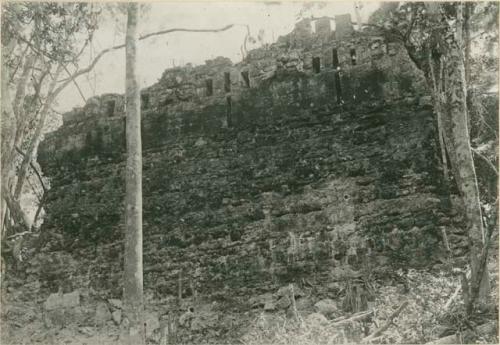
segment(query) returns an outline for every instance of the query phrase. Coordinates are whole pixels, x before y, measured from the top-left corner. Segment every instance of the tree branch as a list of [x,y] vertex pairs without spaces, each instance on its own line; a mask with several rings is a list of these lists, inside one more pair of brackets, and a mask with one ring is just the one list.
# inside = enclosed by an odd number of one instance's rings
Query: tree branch
[[[44,193],[47,192],[47,189],[39,172],[34,165],[33,162],[29,162],[31,167],[34,171],[38,178]],[[18,153],[22,156],[24,157],[25,155],[24,151],[23,153],[17,146],[15,148]]]
[[44,193],[40,201],[36,212],[34,218],[32,225],[35,226],[41,211],[44,205],[46,197],[46,195],[48,194]]
[[[174,32],[220,32],[225,31],[235,26],[235,24],[231,24],[219,29],[191,29],[177,28],[165,30],[163,30],[156,32],[146,34],[139,37],[139,40],[143,40],[150,37],[161,35]],[[121,45],[120,48],[125,46],[126,45]]]
[[[87,101],[81,89],[75,79],[74,78],[70,80],[72,80],[80,95],[85,103]],[[63,66],[63,67],[68,75],[70,78],[71,76],[71,74],[66,66]]]
[[[69,78],[63,80],[64,84],[59,87],[55,92],[58,93],[64,89],[68,83],[79,76],[87,73],[93,69],[97,63],[106,53],[116,50],[124,48],[125,46],[124,44],[120,44],[106,49],[100,52],[88,66],[76,72]],[[222,28],[216,29],[190,29],[178,28],[163,30],[156,32],[145,34],[139,37],[139,40],[143,40],[152,37],[156,36],[170,33],[175,32],[189,32],[193,33],[200,32],[220,32],[228,30],[236,25],[235,24],[231,24]]]
[[349,318],[336,321],[330,324],[330,326],[335,326],[335,327],[347,324],[350,324],[355,321],[360,321],[366,319],[374,314],[374,313],[373,309],[369,311],[361,312],[353,315]]
[[26,180],[31,188],[33,192],[33,193],[36,197],[37,198],[39,203],[40,203],[41,199],[41,197],[35,187],[31,181],[29,177],[27,177]]
[[362,339],[362,342],[366,342],[371,340],[379,336],[385,331],[393,324],[393,320],[397,317],[408,304],[408,300],[404,302],[399,307],[399,308],[390,315],[386,323],[385,324],[370,335]]
[[416,14],[417,10],[418,10],[416,6],[412,6],[411,19],[409,27],[406,33],[403,35],[404,39],[404,43],[409,42],[409,39],[413,29],[416,19]]
[[30,143],[26,153],[23,159],[18,175],[18,180],[15,188],[14,195],[14,199],[18,200],[21,193],[24,181],[28,168],[34,157],[35,150],[38,146],[41,137],[42,131],[52,103],[55,99],[57,95],[62,89],[60,89],[57,93],[54,89],[56,84],[56,80],[62,69],[63,68],[62,63],[59,63],[53,79],[50,84],[48,93],[47,98],[44,103],[40,112],[40,117],[36,126],[34,135]]
[[487,164],[495,174],[498,178],[499,175],[498,172],[496,168],[490,160],[488,159],[483,155],[476,149],[475,148],[471,148],[472,152],[479,157],[485,162],[487,163]]

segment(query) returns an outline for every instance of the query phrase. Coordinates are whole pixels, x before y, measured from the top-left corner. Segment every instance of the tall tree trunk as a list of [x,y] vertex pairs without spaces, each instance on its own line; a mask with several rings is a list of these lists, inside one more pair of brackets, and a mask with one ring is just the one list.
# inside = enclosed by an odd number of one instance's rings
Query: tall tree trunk
[[48,114],[50,113],[50,108],[57,95],[54,91],[57,83],[57,79],[63,68],[62,62],[60,63],[57,68],[49,87],[47,98],[44,103],[40,113],[40,117],[36,127],[35,132],[21,164],[18,175],[16,186],[14,193],[14,199],[18,200],[20,196],[29,167],[33,160],[41,138]]
[[467,102],[467,92],[465,74],[464,58],[461,47],[463,42],[460,28],[462,24],[461,9],[462,4],[458,4],[457,19],[458,28],[455,35],[449,33],[446,51],[446,66],[448,86],[446,90],[446,110],[443,114],[443,124],[452,144],[454,153],[451,164],[455,166],[457,184],[462,197],[466,219],[470,249],[470,261],[472,272],[471,282],[481,279],[479,297],[479,303],[487,303],[489,292],[489,281],[486,269],[481,277],[476,276],[479,270],[480,258],[485,240],[479,196],[479,191],[470,142],[468,123]]
[[[0,184],[3,186],[10,186],[10,182],[14,176],[13,169],[11,169],[12,163],[12,158],[10,154],[14,145],[15,140],[16,118],[12,104],[9,87],[9,82],[10,72],[9,68],[5,62],[10,53],[14,50],[17,42],[15,40],[11,40],[6,46],[2,46],[1,82],[1,118],[0,126],[1,134],[0,139],[1,143],[0,170]],[[7,213],[8,204],[6,198],[11,196],[4,195],[4,191],[8,191],[8,189],[4,187],[2,191],[2,198],[0,214],[0,234],[4,235],[4,218]]]
[[[467,2],[463,4],[464,9],[463,22],[463,32],[464,36],[462,46],[464,53],[465,76],[466,88],[466,97],[467,105],[468,109],[471,109],[472,101],[472,84],[470,79],[471,73],[471,42],[470,38],[471,30],[470,18],[472,13],[472,7],[475,4]],[[471,126],[471,121],[470,114],[468,114],[468,128],[470,132]],[[461,4],[458,6],[462,6]]]
[[143,276],[142,243],[142,161],[141,128],[140,95],[139,84],[137,72],[137,49],[138,35],[137,26],[139,7],[139,3],[129,3],[128,8],[126,40],[126,127],[127,149],[126,182],[126,218],[125,241],[124,270],[124,295],[125,313],[129,323],[127,340],[130,345],[145,345],[145,334],[143,322]]
[[21,226],[23,231],[27,231],[31,229],[31,224],[29,219],[22,209],[18,201],[13,198],[8,190],[6,185],[2,185],[1,188],[2,197],[9,210],[12,217],[17,225]]
[[[1,181],[5,186],[7,191],[10,193],[15,174],[15,148],[18,144],[19,138],[19,134],[22,133],[26,119],[24,115],[24,98],[29,75],[35,61],[35,55],[29,55],[26,59],[21,76],[17,84],[14,98],[11,102],[8,92],[8,77],[7,69],[5,69],[6,74],[1,76],[6,80],[2,80],[2,93],[7,98],[3,101],[10,103],[11,111],[13,114],[13,122],[11,126],[7,126],[2,135],[6,135],[10,138],[8,143],[2,148],[2,158],[5,157],[2,168],[5,169]],[[0,221],[2,224],[5,222],[4,217],[4,205],[2,209]],[[26,215],[23,215],[22,219],[26,219]],[[3,90],[7,90],[5,94]],[[13,213],[19,213],[14,211]]]
[[[16,147],[20,147],[25,136],[24,134],[25,132],[26,126],[29,121],[30,113],[34,112],[30,109],[27,114],[24,108],[25,102],[25,95],[29,74],[32,70],[34,66],[36,61],[36,56],[32,55],[28,57],[23,70],[22,76],[18,84],[16,94],[13,103],[14,112],[17,118],[17,126],[15,134],[15,140],[14,147],[11,148],[11,157],[14,157],[16,149]],[[32,106],[38,98],[40,89],[38,89],[33,99],[28,106]],[[19,106],[22,104],[24,106]]]
[[359,2],[353,2],[357,24],[357,30],[360,31],[361,31],[362,27],[362,21],[360,11],[361,3]]

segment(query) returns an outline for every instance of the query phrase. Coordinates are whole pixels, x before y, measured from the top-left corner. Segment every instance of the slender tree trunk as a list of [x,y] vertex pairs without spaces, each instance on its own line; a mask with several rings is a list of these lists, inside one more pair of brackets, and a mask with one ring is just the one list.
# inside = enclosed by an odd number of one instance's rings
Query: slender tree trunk
[[[467,88],[467,101],[469,105],[471,101],[472,82],[470,82],[471,68],[471,63],[470,65],[471,57],[471,42],[470,35],[471,31],[470,24],[470,19],[472,11],[472,7],[475,4],[466,2],[464,5],[465,6],[464,21],[464,38],[465,70],[465,77]],[[469,119],[469,128],[470,126],[470,117]]]
[[353,2],[357,24],[357,30],[360,31],[361,31],[362,27],[362,21],[361,17],[360,10],[361,3],[359,2]]
[[16,185],[14,193],[14,199],[18,200],[20,196],[29,167],[34,158],[35,153],[41,138],[48,114],[49,114],[51,106],[57,95],[54,91],[57,83],[57,79],[63,68],[62,64],[60,63],[57,68],[49,87],[47,98],[44,103],[40,113],[40,117],[37,124],[33,137],[31,140],[29,147],[24,156],[19,171]]
[[23,227],[23,230],[28,231],[31,226],[29,219],[22,209],[18,201],[13,198],[5,185],[1,185],[1,190],[3,199],[9,210],[11,215],[15,221],[15,223]]
[[[17,89],[16,96],[13,103],[14,111],[16,115],[17,119],[17,126],[15,134],[15,138],[14,147],[11,148],[10,156],[14,158],[16,147],[20,147],[22,142],[25,138],[25,132],[26,126],[29,121],[29,114],[34,112],[30,109],[29,109],[27,114],[24,108],[25,102],[25,98],[24,100],[29,74],[35,65],[36,59],[34,55],[31,55],[27,60],[24,67],[22,77],[20,81]],[[28,106],[31,107],[36,101],[38,99],[40,90],[37,88],[35,96]],[[21,103],[24,106],[20,107]]]
[[[2,95],[4,95],[2,120],[11,122],[8,124],[4,123],[2,134],[6,139],[2,148],[2,178],[1,183],[6,187],[4,191],[10,193],[12,182],[13,184],[15,173],[15,148],[19,139],[18,135],[22,131],[25,121],[24,111],[23,106],[25,93],[29,75],[35,61],[35,56],[31,55],[26,58],[21,75],[17,84],[13,101],[10,98],[8,87],[8,70],[5,65],[2,75]],[[12,212],[15,215],[21,215],[15,219],[23,219],[22,226],[27,226],[25,220],[28,219],[20,207]],[[4,217],[6,216],[5,205],[9,205],[9,203],[5,204],[2,200],[2,209],[0,221],[3,225],[5,222]]]
[[[0,183],[3,188],[1,189],[2,198],[0,214],[0,234],[4,235],[4,218],[7,213],[7,210],[9,206],[6,198],[11,196],[3,193],[8,190],[7,186],[10,186],[10,182],[14,176],[13,168],[11,169],[12,163],[11,150],[14,145],[16,125],[16,119],[9,90],[9,81],[10,71],[8,66],[4,62],[1,65],[1,115],[0,119],[1,141],[0,178]],[[16,45],[16,41],[11,40],[7,46],[2,46],[2,56],[4,61],[5,61]]]
[[[482,278],[477,276],[479,268],[481,253],[483,249],[485,238],[480,204],[479,191],[470,142],[468,123],[467,102],[466,98],[467,94],[465,74],[464,57],[461,49],[462,45],[461,30],[457,30],[457,36],[450,35],[446,55],[446,66],[448,86],[446,90],[446,102],[447,108],[443,115],[443,125],[450,138],[454,153],[452,163],[455,167],[457,184],[463,201],[467,225],[470,249],[470,262],[472,271],[471,282],[481,279],[479,297],[480,303],[487,303],[489,292],[489,282],[487,270],[483,270]],[[462,24],[461,12],[459,8],[457,18],[458,25]]]
[[24,107],[24,97],[26,92],[26,88],[29,76],[29,72],[30,73],[35,62],[36,56],[34,55],[29,55],[26,59],[23,68],[22,73],[17,86],[15,95],[13,103],[13,110],[19,122],[23,120],[22,116],[24,112],[23,105]]
[[140,94],[137,70],[137,49],[138,35],[137,26],[139,7],[139,3],[128,3],[128,11],[126,41],[126,127],[127,149],[126,182],[126,218],[124,268],[124,294],[125,314],[129,322],[127,340],[130,345],[145,345],[145,335],[143,321],[143,275],[142,252],[142,161],[141,128]]

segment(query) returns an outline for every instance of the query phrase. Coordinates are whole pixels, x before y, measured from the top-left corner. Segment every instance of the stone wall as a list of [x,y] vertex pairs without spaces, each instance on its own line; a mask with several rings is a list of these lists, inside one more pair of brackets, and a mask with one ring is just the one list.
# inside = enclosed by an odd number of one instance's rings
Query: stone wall
[[[166,70],[158,83],[143,90],[143,122],[144,284],[148,309],[163,314],[172,309],[172,301],[179,297],[191,303],[231,301],[219,307],[216,318],[225,319],[233,313],[242,314],[254,307],[248,298],[274,291],[291,282],[325,287],[342,277],[334,273],[346,266],[357,272],[400,266],[422,266],[433,262],[441,249],[440,226],[450,222],[448,196],[441,185],[434,118],[421,77],[412,67],[402,49],[380,37],[343,30],[341,41],[323,25],[313,34],[299,28],[270,46],[251,51],[243,62],[235,65],[221,57],[204,65]],[[42,254],[61,259],[50,261],[51,272],[38,277],[47,294],[61,288],[68,292],[86,286],[106,298],[121,298],[125,146],[123,100],[121,95],[105,95],[89,101],[85,107],[66,114],[63,126],[47,137],[40,147],[39,159],[43,172],[52,179],[42,231]],[[320,70],[313,69],[312,57],[320,57]],[[334,66],[333,47],[337,50],[339,66]],[[356,62],[352,63],[351,49],[356,50]],[[207,92],[207,79],[211,80],[212,90]]]

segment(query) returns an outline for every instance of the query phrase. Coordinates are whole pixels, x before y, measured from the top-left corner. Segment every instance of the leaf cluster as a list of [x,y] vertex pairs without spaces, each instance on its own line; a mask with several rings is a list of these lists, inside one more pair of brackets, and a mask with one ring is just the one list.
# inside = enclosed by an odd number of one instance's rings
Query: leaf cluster
[[13,38],[26,43],[38,53],[51,60],[70,62],[74,60],[77,53],[78,42],[90,40],[97,27],[97,17],[101,10],[91,3],[79,3],[29,2],[13,3],[9,2],[3,5],[2,18],[2,45],[6,46]]

